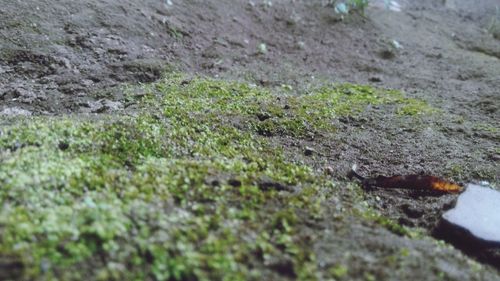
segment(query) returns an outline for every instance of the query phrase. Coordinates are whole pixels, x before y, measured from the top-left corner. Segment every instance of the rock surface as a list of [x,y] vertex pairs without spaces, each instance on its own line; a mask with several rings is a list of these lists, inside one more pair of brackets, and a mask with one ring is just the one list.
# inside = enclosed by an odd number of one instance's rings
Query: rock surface
[[30,116],[33,114],[29,111],[18,107],[7,107],[0,111],[0,116]]

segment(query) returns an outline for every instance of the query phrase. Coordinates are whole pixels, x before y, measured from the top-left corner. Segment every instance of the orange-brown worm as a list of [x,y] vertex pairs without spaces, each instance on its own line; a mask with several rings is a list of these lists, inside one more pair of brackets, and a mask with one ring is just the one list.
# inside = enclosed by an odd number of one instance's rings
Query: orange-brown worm
[[452,193],[458,193],[462,191],[463,187],[455,183],[444,180],[434,176],[424,175],[407,175],[403,176],[399,175],[393,176],[378,176],[374,178],[367,178],[363,177],[356,172],[356,166],[355,164],[348,175],[350,178],[354,177],[360,180],[365,187],[375,186],[385,188],[403,188],[419,190],[425,190]]

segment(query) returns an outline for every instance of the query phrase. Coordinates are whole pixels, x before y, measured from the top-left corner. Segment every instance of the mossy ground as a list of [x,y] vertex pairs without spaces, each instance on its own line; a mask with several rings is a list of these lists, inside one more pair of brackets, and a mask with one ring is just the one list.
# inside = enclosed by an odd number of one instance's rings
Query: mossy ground
[[262,280],[263,276],[278,276],[303,280],[328,277],[341,278],[349,274],[341,265],[321,272],[310,242],[302,230],[312,222],[337,216],[352,216],[363,221],[374,222],[398,234],[409,235],[408,230],[355,203],[334,211],[325,207],[334,198],[348,196],[360,199],[358,187],[337,183],[305,164],[286,157],[283,150],[269,143],[268,135],[301,138],[308,136],[335,134],[332,120],[341,116],[354,115],[372,105],[390,104],[396,114],[413,115],[434,110],[423,102],[406,98],[399,92],[348,84],[323,86],[303,95],[275,94],[270,90],[241,83],[198,78],[188,78],[179,74],[169,74],[164,80],[145,86],[146,95],[136,98],[131,92],[129,97],[140,108],[133,114],[94,118],[86,116],[44,117],[5,120],[0,132],[0,259],[4,265],[12,265],[12,270],[4,274],[4,278],[76,280]]

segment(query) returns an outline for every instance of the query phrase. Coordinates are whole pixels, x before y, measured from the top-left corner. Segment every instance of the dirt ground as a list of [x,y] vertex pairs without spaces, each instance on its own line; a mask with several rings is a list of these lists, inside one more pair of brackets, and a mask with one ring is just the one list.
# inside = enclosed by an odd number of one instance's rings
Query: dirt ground
[[[187,73],[248,82],[278,90],[285,87],[299,95],[306,93],[310,87],[327,82],[349,82],[401,90],[409,97],[422,99],[442,114],[403,119],[385,114],[383,106],[369,108],[357,117],[336,119],[335,127],[340,128],[335,137],[298,140],[277,136],[271,137],[274,144],[281,147],[293,159],[307,163],[319,170],[332,167],[332,179],[344,180],[352,164],[357,163],[365,176],[424,173],[441,176],[461,183],[487,181],[496,187],[500,181],[500,110],[500,52],[499,29],[491,28],[498,0],[400,1],[402,12],[384,9],[383,1],[372,1],[364,16],[355,14],[342,20],[325,1],[235,1],[231,0],[203,1],[158,0],[82,1],[14,0],[0,5],[0,116],[26,115],[111,114],[130,110],[123,89],[130,85],[155,81],[167,70],[173,69]],[[420,196],[407,191],[377,189],[364,195],[371,206],[405,226],[421,227],[431,235],[443,211],[451,206],[456,196]],[[327,232],[338,227],[323,221],[324,238],[315,246],[318,258],[326,264],[337,255],[349,253],[357,266],[370,261],[370,253],[407,246],[421,255],[431,246],[403,238],[396,241],[388,240],[382,230],[373,230],[371,237],[365,237],[371,230],[345,222],[344,236],[329,236]],[[472,280],[466,264],[451,251],[442,253],[440,269],[447,272],[448,280]],[[484,280],[500,280],[498,269],[486,265]],[[415,277],[426,278],[425,263],[408,267]],[[348,241],[349,235],[366,235]],[[312,148],[313,154],[303,152]]]

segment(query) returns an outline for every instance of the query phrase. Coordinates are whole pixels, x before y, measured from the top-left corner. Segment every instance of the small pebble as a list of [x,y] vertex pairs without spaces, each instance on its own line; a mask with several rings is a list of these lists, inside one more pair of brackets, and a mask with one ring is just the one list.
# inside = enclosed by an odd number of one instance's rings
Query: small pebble
[[258,47],[259,53],[264,54],[266,54],[268,52],[267,45],[264,43],[260,43]]
[[304,151],[304,155],[306,156],[310,156],[314,154],[315,153],[317,152],[312,148],[308,147],[306,147]]
[[332,167],[331,166],[327,166],[324,168],[324,172],[328,175],[333,175],[334,173],[334,171]]
[[239,187],[243,184],[242,183],[240,180],[233,178],[234,179],[229,179],[228,182],[228,184],[234,187]]
[[61,141],[58,145],[59,149],[63,151],[68,149],[69,148],[69,144],[67,142]]

